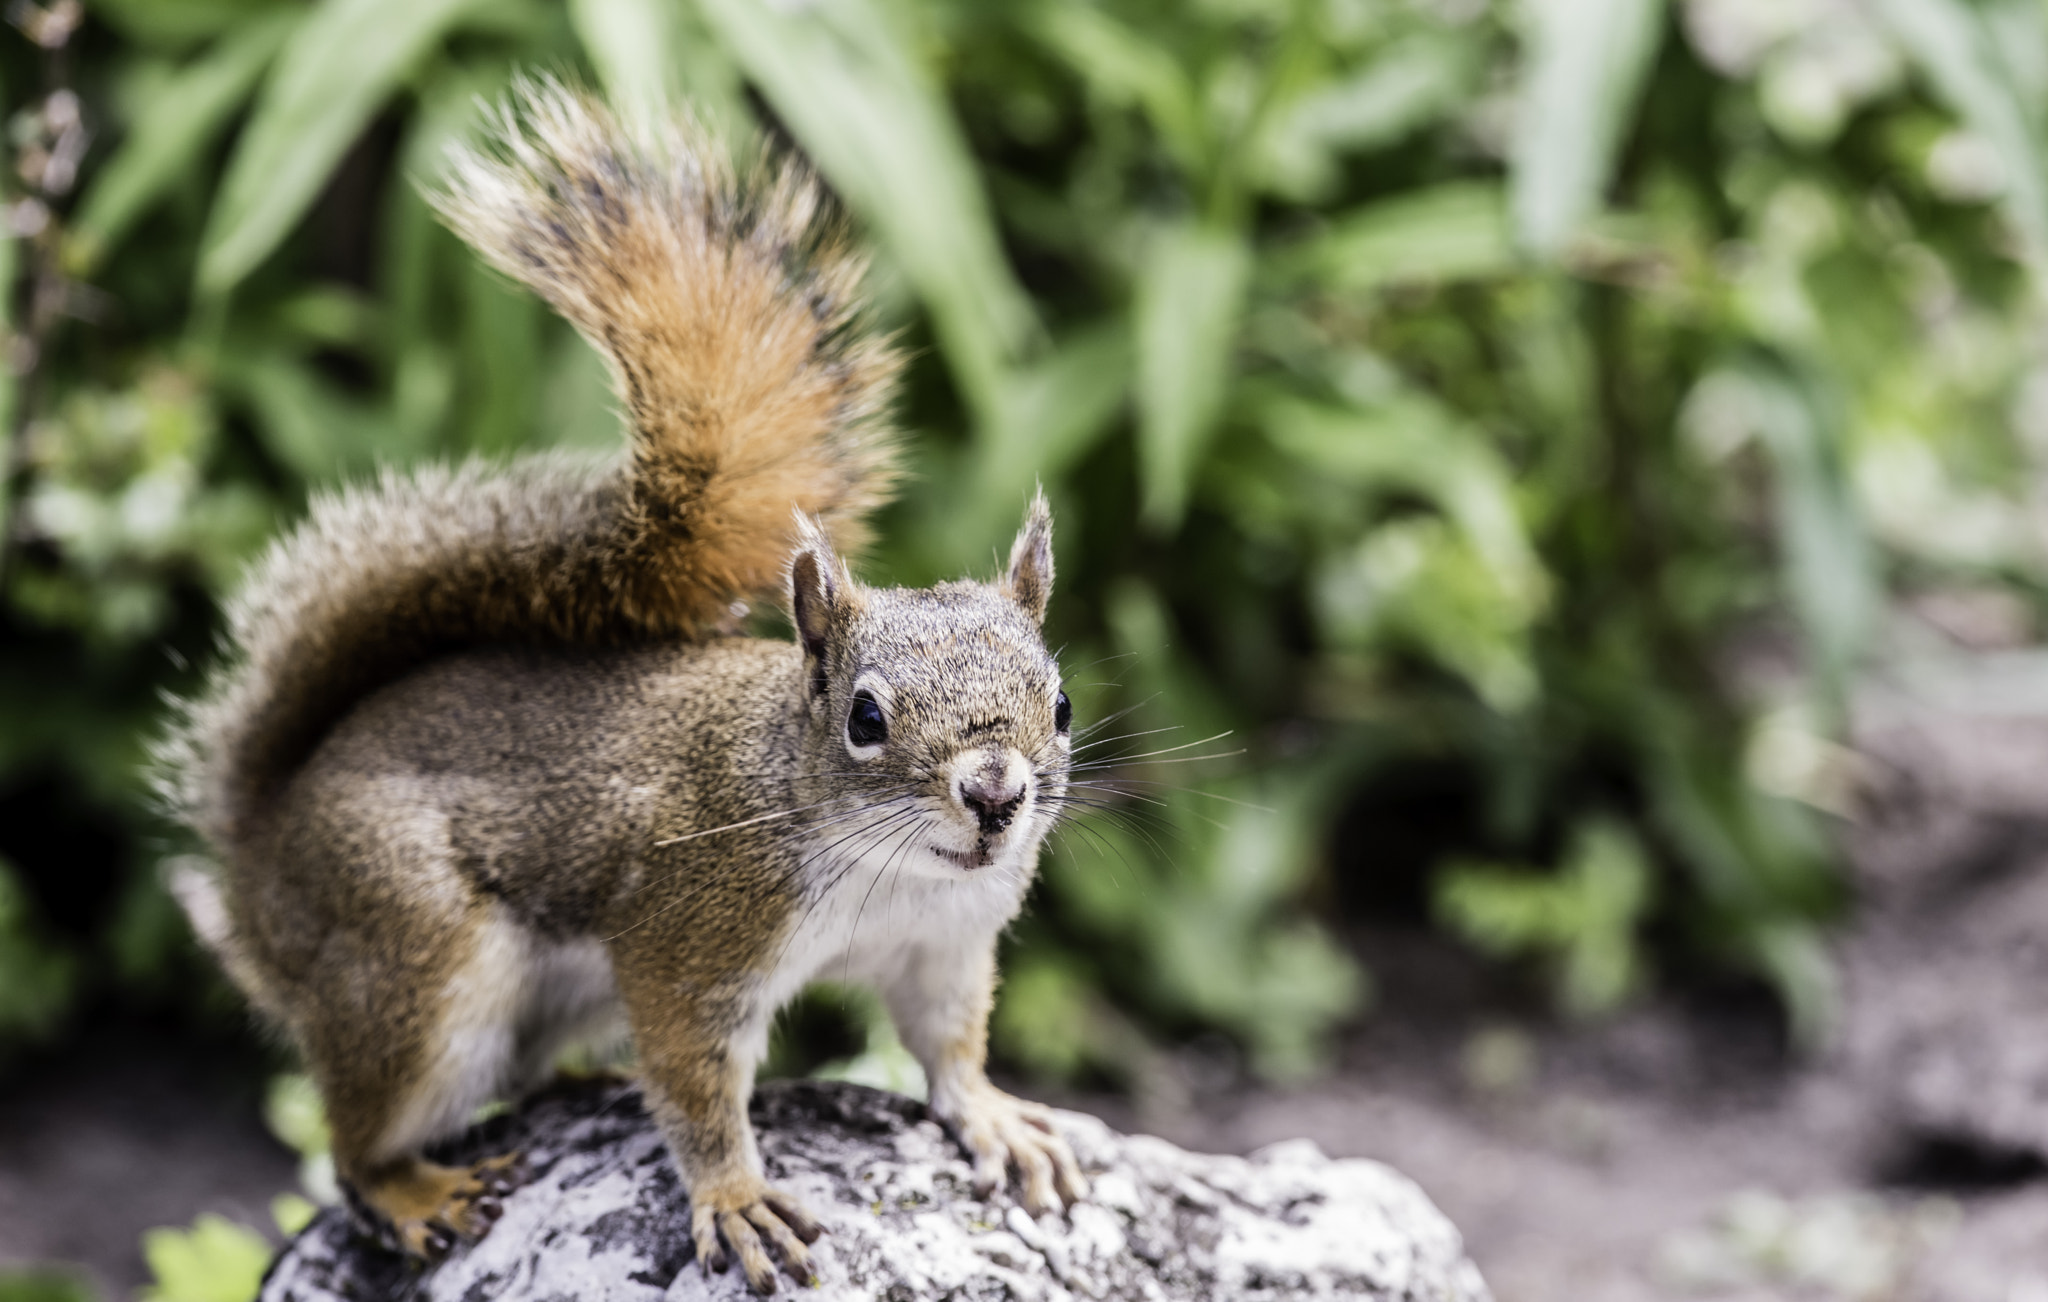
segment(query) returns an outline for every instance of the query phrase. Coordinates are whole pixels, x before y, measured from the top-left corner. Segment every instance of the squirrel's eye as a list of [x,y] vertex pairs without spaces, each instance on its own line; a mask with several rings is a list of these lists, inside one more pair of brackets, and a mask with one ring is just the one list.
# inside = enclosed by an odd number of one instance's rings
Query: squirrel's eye
[[1072,718],[1072,706],[1067,694],[1061,690],[1055,700],[1055,720],[1056,730],[1063,735],[1069,732]]
[[880,706],[871,694],[864,690],[855,694],[847,722],[847,737],[850,745],[857,748],[876,746],[886,741],[888,733],[887,725]]

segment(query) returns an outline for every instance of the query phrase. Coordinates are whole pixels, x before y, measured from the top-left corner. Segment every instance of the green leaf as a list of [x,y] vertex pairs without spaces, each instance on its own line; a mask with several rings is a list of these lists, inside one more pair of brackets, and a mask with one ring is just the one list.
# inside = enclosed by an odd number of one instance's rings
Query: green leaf
[[96,0],[91,9],[92,14],[129,39],[143,45],[172,50],[181,50],[235,30],[271,10],[300,8],[289,0]]
[[671,112],[677,97],[669,52],[674,48],[677,6],[672,0],[569,0],[569,13],[578,37],[598,71],[611,104],[628,121],[658,122]]
[[1417,492],[1434,502],[1470,540],[1507,597],[1527,615],[1545,601],[1548,580],[1522,522],[1509,468],[1483,436],[1431,397],[1406,391],[1374,405],[1343,407],[1309,401],[1284,391],[1254,394],[1252,413],[1280,449],[1339,482],[1369,489]]
[[1335,155],[1390,145],[1464,101],[1480,68],[1470,41],[1427,36],[1397,42],[1378,52],[1369,64],[1347,77],[1302,94],[1275,115],[1257,139],[1255,169],[1264,183],[1291,195],[1308,196],[1320,193],[1336,181]]
[[257,434],[267,452],[306,485],[323,485],[382,464],[407,465],[429,450],[416,440],[420,432],[400,425],[387,410],[344,392],[304,361],[283,352],[242,349],[223,353],[219,377],[223,392],[244,404],[254,416]]
[[428,213],[435,228],[445,230],[422,201],[419,192],[435,184],[446,164],[449,146],[468,139],[478,131],[493,105],[503,100],[517,69],[511,62],[489,61],[472,64],[439,67],[421,86],[399,150],[398,171],[413,187],[406,198]]
[[1751,944],[1754,960],[1785,1000],[1794,1041],[1806,1049],[1818,1049],[1825,1043],[1828,1031],[1838,1022],[1841,1000],[1840,977],[1820,928],[1791,919],[1779,919],[1760,927]]
[[273,1222],[281,1233],[289,1237],[295,1236],[304,1230],[318,1214],[319,1206],[302,1195],[287,1191],[273,1196],[270,1207]]
[[138,106],[122,148],[99,173],[83,199],[72,232],[71,260],[86,271],[174,185],[189,176],[302,18],[300,10],[285,10],[264,14],[221,41],[217,47],[181,71]]
[[255,1298],[273,1251],[261,1234],[213,1213],[201,1214],[190,1229],[156,1228],[143,1234],[143,1254],[154,1276],[154,1284],[140,1293],[141,1302],[250,1302]]
[[1018,1061],[1036,1075],[1053,1080],[1073,1079],[1086,1060],[1087,1046],[1075,1029],[1086,1026],[1094,993],[1085,973],[1057,951],[1035,951],[1008,966],[990,1027],[991,1035],[1005,1056]]
[[1498,184],[1460,181],[1372,203],[1338,218],[1327,231],[1281,255],[1274,264],[1277,275],[1292,281],[1313,280],[1318,286],[1357,292],[1370,291],[1392,284],[1451,280],[1500,275],[1516,269],[1518,259],[1509,231],[1505,198]]
[[615,453],[624,438],[611,380],[603,358],[576,331],[565,329],[556,332],[549,354],[543,359],[539,401],[541,429],[547,444],[558,448]]
[[[1279,926],[1276,921],[1314,862],[1310,840],[1327,815],[1328,787],[1321,774],[1307,770],[1261,784],[1232,784],[1230,804],[1198,804],[1191,792],[1172,795],[1194,843],[1175,853],[1188,879],[1170,892],[1154,892],[1143,902],[1158,984],[1201,1016],[1227,1026],[1246,1042],[1255,1071],[1268,1079],[1300,1079],[1318,1068],[1329,1027],[1363,1005],[1370,987],[1357,962],[1313,922],[1303,919]],[[1215,830],[1195,837],[1191,830],[1207,823]]]
[[1735,397],[1774,462],[1773,496],[1784,586],[1808,643],[1812,667],[1837,719],[1845,707],[1850,677],[1876,619],[1882,600],[1878,564],[1839,450],[1836,432],[1823,417],[1829,408],[1800,377],[1768,359],[1758,358],[1703,382],[1724,385],[1723,401]]
[[1012,372],[994,421],[983,432],[980,502],[985,506],[1006,505],[1029,489],[1034,480],[1058,477],[1089,451],[1104,431],[1127,393],[1131,363],[1131,341],[1128,326],[1118,319],[1075,331],[1038,364]]
[[1232,353],[1253,258],[1242,235],[1193,221],[1158,231],[1139,270],[1135,294],[1139,450],[1146,519],[1157,528],[1175,528],[1184,513],[1191,483],[1222,405],[1232,367]]
[[1352,551],[1325,558],[1317,568],[1313,591],[1316,612],[1326,643],[1334,648],[1371,653],[1385,646],[1410,646],[1467,680],[1484,703],[1504,717],[1527,709],[1541,688],[1528,644],[1533,605],[1492,570],[1468,537],[1434,516],[1414,515],[1395,518],[1371,531]]
[[1193,82],[1174,55],[1155,41],[1128,28],[1096,8],[1074,3],[1055,3],[1039,9],[1031,25],[1040,39],[1062,57],[1098,96],[1117,106],[1140,105],[1179,166],[1190,175],[1203,172],[1208,149],[1200,101]]
[[702,0],[705,16],[825,176],[878,234],[928,306],[947,362],[971,408],[985,421],[994,419],[1008,365],[1035,333],[1032,305],[1010,273],[967,142],[892,6],[875,0],[825,0],[800,7],[764,4],[756,0]]
[[902,1043],[895,1026],[879,996],[861,987],[843,987],[838,987],[863,1034],[863,1048],[853,1056],[823,1063],[808,1073],[815,1079],[846,1081],[899,1094],[922,1101],[927,1098],[929,1084],[919,1061]]
[[1601,203],[1663,30],[1663,0],[1531,0],[1525,10],[1528,29],[1509,163],[1513,215],[1518,240],[1537,255],[1553,259]]
[[473,259],[464,280],[464,304],[461,341],[467,382],[461,416],[465,449],[489,455],[513,453],[531,440],[534,410],[541,387],[544,331],[548,323],[541,302]]
[[263,1110],[266,1124],[276,1138],[304,1157],[328,1152],[331,1148],[331,1135],[323,1101],[310,1077],[301,1073],[285,1073],[273,1077],[266,1092]]
[[716,39],[699,0],[681,0],[674,14],[675,28],[669,54],[676,66],[681,91],[695,113],[714,130],[721,131],[730,139],[745,139],[759,128],[747,96],[744,77],[731,52]]
[[2026,106],[2026,95],[2011,81],[2009,60],[2002,59],[1990,26],[1978,10],[1957,0],[1879,0],[1876,8],[1890,26],[1905,54],[1916,63],[1939,97],[1996,150],[2003,165],[2012,212],[2037,256],[2048,255],[2048,178],[2044,178],[2041,134]]
[[197,282],[202,295],[227,293],[272,252],[299,220],[345,152],[418,62],[478,0],[323,0],[298,27],[272,70],[223,178],[203,239]]
[[570,15],[580,41],[599,74],[609,100],[629,122],[649,123],[672,116],[683,104],[698,120],[736,140],[754,123],[745,101],[741,75],[729,52],[713,39],[698,5],[688,0],[571,0]]

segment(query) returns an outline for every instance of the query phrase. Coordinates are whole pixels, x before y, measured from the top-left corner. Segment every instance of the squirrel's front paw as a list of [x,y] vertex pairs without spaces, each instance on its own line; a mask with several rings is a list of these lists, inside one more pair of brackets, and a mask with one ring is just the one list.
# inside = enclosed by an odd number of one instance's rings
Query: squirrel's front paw
[[352,1189],[358,1209],[377,1225],[391,1246],[418,1260],[432,1262],[444,1257],[458,1240],[473,1240],[482,1236],[503,1214],[502,1196],[518,1184],[520,1159],[514,1153],[459,1169],[410,1158],[385,1168]]
[[755,1293],[772,1294],[777,1286],[775,1268],[766,1246],[773,1245],[787,1273],[801,1285],[812,1282],[808,1244],[814,1243],[826,1230],[798,1201],[752,1176],[741,1176],[691,1189],[692,1234],[700,1263],[705,1273],[723,1272],[729,1264],[728,1244]]
[[1025,1207],[1034,1214],[1072,1204],[1086,1198],[1089,1186],[1069,1145],[1055,1130],[1049,1109],[984,1084],[950,1106],[938,1107],[939,1114],[954,1130],[975,1161],[975,1185],[982,1196],[989,1197],[1006,1184],[1009,1166],[1014,1165],[1021,1176]]

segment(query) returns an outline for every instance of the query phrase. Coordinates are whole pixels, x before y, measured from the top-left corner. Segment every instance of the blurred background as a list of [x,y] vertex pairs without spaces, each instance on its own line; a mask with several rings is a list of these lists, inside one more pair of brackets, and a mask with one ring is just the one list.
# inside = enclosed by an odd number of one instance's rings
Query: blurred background
[[[1083,725],[1112,717],[1128,800],[1061,837],[1008,951],[994,1053],[1019,1086],[1213,1148],[1300,1132],[1404,1165],[1460,1220],[1503,1296],[1602,1296],[1595,1284],[1905,1297],[1928,1255],[1980,1223],[1952,1188],[2032,1189],[2045,1121],[1905,1164],[1902,1184],[1809,1098],[1854,1077],[1858,963],[1852,940],[1872,898],[1855,839],[1927,744],[1880,764],[1870,722],[2048,709],[2032,651],[2048,591],[2048,298],[2048,7],[2032,0],[967,0],[14,0],[5,8],[0,531],[0,1300],[125,1296],[240,1302],[274,1241],[326,1195],[317,1104],[191,940],[156,874],[186,844],[151,809],[140,774],[165,693],[196,685],[239,569],[319,491],[381,466],[619,443],[613,403],[591,350],[435,223],[417,188],[521,69],[600,86],[631,116],[689,106],[742,148],[758,134],[806,154],[873,242],[879,312],[916,354],[900,409],[915,472],[863,573],[907,585],[993,567],[1036,480],[1055,502],[1060,582],[1050,622]],[[787,1018],[773,1065],[917,1088],[914,1069],[858,995],[825,991]],[[1663,1212],[1640,1225],[1564,1195],[1573,1161]],[[2032,764],[2016,761],[2004,827],[2028,825]],[[1727,1166],[1760,1146],[1793,1163],[1777,1182]],[[1591,1231],[1582,1242],[1526,1206],[1550,1198]]]

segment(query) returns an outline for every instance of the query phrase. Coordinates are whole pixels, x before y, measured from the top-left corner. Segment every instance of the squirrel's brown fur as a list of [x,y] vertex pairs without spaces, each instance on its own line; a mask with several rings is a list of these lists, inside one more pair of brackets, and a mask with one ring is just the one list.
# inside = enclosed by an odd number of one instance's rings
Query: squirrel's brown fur
[[267,791],[357,699],[415,665],[458,646],[510,642],[597,645],[701,635],[739,602],[778,593],[792,540],[792,508],[818,519],[841,548],[862,543],[865,517],[891,495],[895,447],[880,418],[901,357],[856,323],[862,262],[807,172],[790,161],[763,163],[741,178],[693,127],[678,122],[634,142],[600,103],[548,82],[526,84],[498,117],[496,153],[458,149],[435,206],[492,264],[535,289],[605,356],[633,436],[629,453],[615,468],[592,469],[565,458],[394,474],[314,501],[309,519],[260,561],[228,612],[233,668],[193,703],[162,753],[165,791],[177,812],[216,844],[231,840]]

